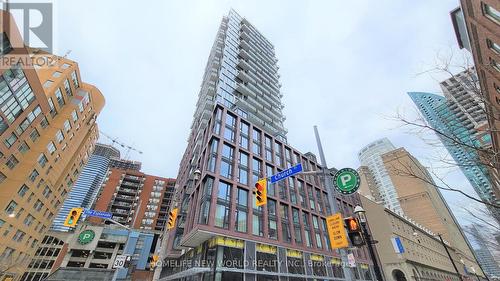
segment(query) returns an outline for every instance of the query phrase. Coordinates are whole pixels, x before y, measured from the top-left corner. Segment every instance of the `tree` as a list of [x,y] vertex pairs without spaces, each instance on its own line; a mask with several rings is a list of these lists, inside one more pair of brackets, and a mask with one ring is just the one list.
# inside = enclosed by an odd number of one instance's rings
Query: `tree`
[[[394,118],[411,134],[417,135],[432,148],[441,149],[446,147],[449,152],[461,152],[466,157],[454,156],[460,161],[451,160],[449,155],[435,154],[434,163],[439,163],[439,169],[459,168],[464,171],[472,169],[484,171],[488,175],[491,188],[496,196],[490,199],[483,195],[480,199],[464,192],[460,188],[452,187],[431,168],[431,172],[438,182],[423,176],[421,171],[416,171],[404,166],[397,171],[401,175],[418,178],[439,189],[457,192],[470,199],[487,206],[495,218],[500,222],[500,182],[498,177],[500,168],[499,156],[488,140],[490,135],[499,133],[498,128],[490,128],[488,124],[488,118],[500,119],[500,113],[496,107],[490,104],[489,99],[482,94],[481,87],[469,56],[465,54],[458,59],[451,51],[449,55],[442,56],[438,53],[433,67],[416,75],[429,75],[436,80],[434,76],[446,77],[448,81],[453,82],[456,87],[451,89],[441,84],[446,100],[442,108],[435,110],[449,110],[450,114],[441,114],[439,122],[429,122],[429,116],[422,115],[422,111],[415,117],[409,117],[398,112]],[[460,120],[454,113],[459,110],[463,115]],[[469,122],[464,121],[464,115]]]

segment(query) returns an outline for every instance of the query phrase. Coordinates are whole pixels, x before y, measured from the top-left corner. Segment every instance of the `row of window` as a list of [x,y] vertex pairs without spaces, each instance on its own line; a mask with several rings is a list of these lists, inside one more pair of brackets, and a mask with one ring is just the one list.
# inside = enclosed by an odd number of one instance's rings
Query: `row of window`
[[[282,240],[291,243],[293,230],[295,238],[295,243],[300,244],[304,242],[306,247],[330,248],[329,242],[326,229],[326,220],[313,214],[303,211],[284,203],[279,203],[275,200],[269,198],[265,209],[262,207],[255,207],[254,196],[251,196],[249,201],[249,191],[244,188],[233,188],[233,186],[220,180],[216,191],[217,201],[215,208],[215,214],[214,225],[221,228],[230,229],[230,216],[233,208],[236,214],[234,222],[234,229],[239,232],[247,233],[248,207],[251,202],[254,209],[252,217],[252,235],[264,236],[264,210],[267,210],[268,238],[278,240],[278,223],[281,223]],[[201,224],[208,224],[214,181],[211,177],[207,177],[203,185],[203,191],[200,193],[202,198],[201,209],[198,221]],[[236,201],[234,207],[232,203],[232,193],[236,191]],[[316,242],[314,246],[312,236],[314,236]],[[302,235],[302,224],[304,227],[304,235]]]
[[[253,154],[264,157],[268,161],[274,163],[278,166],[286,168],[293,166],[295,164],[302,163],[305,169],[314,168],[314,164],[310,164],[308,160],[300,156],[300,154],[292,152],[291,148],[284,147],[283,144],[277,141],[273,141],[272,138],[263,133],[259,130],[255,128],[252,129],[251,142],[250,141],[250,125],[243,121],[239,121],[239,138],[238,143],[240,147],[253,152]],[[222,126],[224,126],[223,138],[227,141],[232,143],[236,143],[236,129],[237,131],[236,117],[230,113],[225,113],[225,120],[222,120],[222,109],[217,107],[213,120],[213,132],[218,135],[220,135]],[[264,139],[264,153],[262,153],[262,139]]]

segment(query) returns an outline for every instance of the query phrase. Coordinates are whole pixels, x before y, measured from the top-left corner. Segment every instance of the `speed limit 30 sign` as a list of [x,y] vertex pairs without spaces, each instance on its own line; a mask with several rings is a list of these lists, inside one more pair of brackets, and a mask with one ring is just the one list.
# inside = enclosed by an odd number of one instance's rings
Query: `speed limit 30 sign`
[[117,255],[115,259],[113,264],[113,268],[124,268],[126,260],[127,260],[127,256],[125,255]]

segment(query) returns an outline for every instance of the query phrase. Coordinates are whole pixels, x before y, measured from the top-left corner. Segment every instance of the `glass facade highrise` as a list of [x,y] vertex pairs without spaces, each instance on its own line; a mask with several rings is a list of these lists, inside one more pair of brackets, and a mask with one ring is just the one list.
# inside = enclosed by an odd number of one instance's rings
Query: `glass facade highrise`
[[396,149],[392,143],[387,138],[383,138],[375,141],[362,148],[358,154],[358,156],[361,166],[367,166],[373,177],[375,180],[375,184],[381,199],[384,203],[384,206],[397,212],[402,213],[402,210],[398,199],[398,195],[382,159],[382,155]]
[[[500,199],[496,197],[493,191],[487,168],[481,164],[480,155],[477,153],[483,144],[489,142],[490,138],[488,134],[479,134],[474,124],[473,119],[469,118],[459,106],[461,104],[454,101],[450,101],[442,96],[430,93],[418,92],[410,92],[409,95],[430,126],[436,131],[439,138],[481,199],[496,204],[500,204]],[[495,219],[500,222],[500,211],[496,208],[491,207],[490,210]]]

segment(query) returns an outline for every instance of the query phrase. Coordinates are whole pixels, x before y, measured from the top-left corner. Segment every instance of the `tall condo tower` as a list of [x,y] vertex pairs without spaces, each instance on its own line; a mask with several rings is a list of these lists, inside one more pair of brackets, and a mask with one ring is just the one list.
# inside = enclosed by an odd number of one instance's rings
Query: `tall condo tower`
[[[482,200],[496,204],[500,204],[500,199],[496,196],[491,183],[488,170],[486,166],[482,164],[480,156],[476,147],[480,148],[491,139],[488,134],[481,134],[478,130],[479,122],[483,121],[481,115],[474,115],[473,110],[464,110],[465,107],[474,108],[467,104],[472,101],[464,99],[462,102],[454,99],[447,100],[447,98],[436,94],[417,92],[410,92],[409,95],[430,126],[439,132],[438,136],[443,144],[460,168],[474,189]],[[490,207],[490,211],[495,219],[500,223],[500,211],[498,208]]]
[[[161,280],[180,280],[186,275],[201,280],[278,280],[286,277],[292,280],[345,278],[337,251],[331,249],[326,226],[326,216],[331,214],[327,191],[320,177],[297,175],[267,186],[267,205],[257,207],[255,203],[254,186],[258,179],[270,176],[287,168],[301,163],[305,170],[318,170],[322,168],[312,153],[302,153],[287,144],[283,115],[277,62],[273,45],[246,19],[232,10],[223,19],[210,54],[202,84],[187,147],[179,168],[174,206],[180,210],[175,227],[165,234],[161,256],[167,256],[161,275]],[[354,251],[358,266],[351,268],[353,275],[372,281],[371,263],[365,249]],[[359,202],[359,196],[337,197],[342,214],[352,214],[353,209]],[[190,266],[179,266],[187,260]]]

